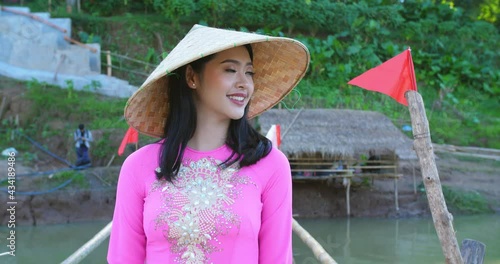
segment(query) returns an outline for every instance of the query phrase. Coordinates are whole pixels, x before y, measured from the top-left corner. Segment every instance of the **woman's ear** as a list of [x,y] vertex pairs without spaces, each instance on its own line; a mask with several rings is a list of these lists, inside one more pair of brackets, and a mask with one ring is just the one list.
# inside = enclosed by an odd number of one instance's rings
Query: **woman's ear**
[[196,74],[193,69],[191,65],[188,65],[186,68],[186,76],[185,76],[188,87],[193,88],[191,89],[196,89]]

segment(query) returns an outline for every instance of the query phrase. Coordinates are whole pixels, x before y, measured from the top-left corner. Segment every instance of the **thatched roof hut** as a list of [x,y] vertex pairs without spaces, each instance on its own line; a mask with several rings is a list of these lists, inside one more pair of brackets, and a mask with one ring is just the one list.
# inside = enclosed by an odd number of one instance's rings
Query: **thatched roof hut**
[[282,139],[280,148],[290,159],[319,154],[324,157],[356,158],[373,150],[379,155],[394,155],[399,159],[416,159],[416,155],[412,147],[412,141],[397,128],[393,124],[390,119],[380,113],[367,111],[328,109],[303,109],[297,110],[271,109],[261,115],[258,120],[262,133],[265,134],[273,124],[280,124]]

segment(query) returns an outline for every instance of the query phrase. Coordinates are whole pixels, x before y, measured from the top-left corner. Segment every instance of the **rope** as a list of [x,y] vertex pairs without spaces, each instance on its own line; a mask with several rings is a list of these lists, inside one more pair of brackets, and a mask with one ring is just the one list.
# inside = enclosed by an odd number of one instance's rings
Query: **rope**
[[[55,170],[51,170],[42,172],[38,172],[23,174],[19,174],[15,177],[24,177],[31,176],[32,178],[55,173],[63,171],[74,170],[74,171],[78,170],[82,170],[90,167],[90,164],[85,165],[81,166],[74,166],[68,161],[58,156],[42,146],[37,142],[28,136],[16,130],[16,133],[24,137],[34,145],[46,153],[69,166],[71,168],[64,168]],[[76,176],[75,174],[73,177],[67,180],[61,184],[53,188],[47,190],[35,191],[25,191],[27,192],[20,191],[16,191],[16,195],[27,196],[36,195],[40,195],[54,192],[59,190],[69,185],[74,179]],[[3,187],[5,188],[0,188],[0,191],[4,192],[9,193],[8,187]],[[8,180],[8,178],[0,180],[0,184]]]
[[[14,193],[18,196],[20,195],[24,196],[39,195],[40,195],[54,192],[68,185],[73,181],[74,177],[73,177],[60,185],[51,189],[42,191],[24,192],[17,191]],[[8,192],[8,190],[3,188],[2,187],[2,191],[7,192]]]
[[304,109],[305,108],[301,108],[294,117],[290,124],[284,132],[281,137],[283,139],[286,135],[295,122],[298,117]]
[[47,149],[45,148],[28,136],[16,130],[16,133],[24,137],[34,145],[41,150],[45,152],[56,159],[64,163],[70,167],[75,167],[70,162],[62,158],[51,152]]

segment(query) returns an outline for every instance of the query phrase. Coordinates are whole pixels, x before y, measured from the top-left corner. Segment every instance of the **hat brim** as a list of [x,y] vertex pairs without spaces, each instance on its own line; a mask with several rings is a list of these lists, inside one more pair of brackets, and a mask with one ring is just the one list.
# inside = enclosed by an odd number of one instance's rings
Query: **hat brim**
[[281,101],[295,87],[305,74],[310,61],[309,52],[303,44],[293,39],[278,37],[271,37],[262,35],[214,28],[195,26],[153,72],[144,83],[129,99],[125,107],[125,118],[129,124],[141,133],[155,137],[162,137],[164,133],[164,128],[168,112],[168,89],[173,88],[168,86],[169,73],[200,58],[238,46],[251,44],[253,50],[254,80],[254,93],[250,102],[248,118],[252,118],[271,108]]

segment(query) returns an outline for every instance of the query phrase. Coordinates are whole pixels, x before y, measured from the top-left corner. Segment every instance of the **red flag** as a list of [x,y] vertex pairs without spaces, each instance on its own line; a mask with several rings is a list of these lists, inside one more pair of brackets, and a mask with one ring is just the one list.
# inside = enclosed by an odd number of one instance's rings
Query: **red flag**
[[118,154],[120,157],[123,153],[127,144],[133,143],[137,143],[138,141],[138,133],[134,128],[130,127],[129,128],[125,134],[124,138],[123,138],[118,150]]
[[368,90],[375,91],[388,95],[400,103],[406,106],[408,105],[407,101],[404,95],[406,91],[411,90],[417,91],[417,87],[414,69],[410,49],[408,49],[400,54],[388,60],[380,65],[369,70],[348,82],[348,84],[355,85]]
[[276,130],[277,146],[279,147],[281,144],[281,129],[279,124],[277,124],[276,126]]

